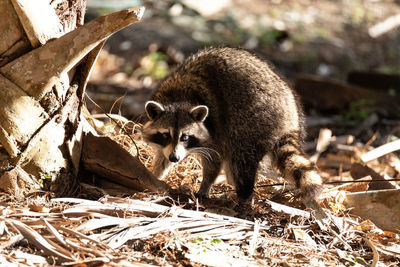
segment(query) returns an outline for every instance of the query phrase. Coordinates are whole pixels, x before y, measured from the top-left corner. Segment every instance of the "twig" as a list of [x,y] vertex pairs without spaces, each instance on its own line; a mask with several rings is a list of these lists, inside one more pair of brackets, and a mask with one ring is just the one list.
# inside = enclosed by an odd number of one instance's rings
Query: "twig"
[[136,143],[133,138],[132,138],[130,134],[128,134],[126,130],[113,118],[108,114],[106,113],[104,109],[97,104],[89,95],[85,93],[87,98],[98,108],[111,120],[122,129],[122,130],[130,139],[134,145],[136,149],[137,154],[136,155],[137,158],[140,158],[140,152],[138,147]]
[[251,239],[249,243],[249,254],[252,255],[254,254],[260,229],[260,222],[257,220],[255,220],[254,231]]
[[[362,183],[369,182],[367,183],[376,182],[381,182],[386,181],[384,182],[396,181],[400,181],[400,178],[394,178],[390,179],[376,179],[368,181],[363,180],[347,181],[336,181],[326,182],[322,184],[337,184],[354,183]],[[256,186],[256,188],[272,187],[277,186],[284,186],[287,184],[283,183],[276,183],[278,184],[260,185]]]
[[379,253],[378,253],[376,248],[374,244],[367,238],[366,237],[362,239],[368,244],[368,245],[371,249],[373,253],[373,261],[370,266],[373,267],[377,266],[377,264],[379,260]]
[[373,160],[382,156],[390,153],[397,150],[400,150],[400,140],[396,140],[396,141],[391,142],[374,149],[366,153],[361,156],[361,160],[364,162],[367,162]]
[[376,24],[373,26],[369,28],[368,32],[371,37],[376,38],[383,34],[392,30],[395,28],[400,26],[400,14],[396,14],[398,15],[391,16],[385,20]]

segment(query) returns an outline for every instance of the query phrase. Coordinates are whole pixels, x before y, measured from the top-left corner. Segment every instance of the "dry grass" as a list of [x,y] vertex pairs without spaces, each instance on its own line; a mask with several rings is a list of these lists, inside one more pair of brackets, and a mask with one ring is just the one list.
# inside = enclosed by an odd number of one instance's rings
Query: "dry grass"
[[[213,187],[211,199],[202,204],[197,203],[191,198],[171,197],[148,193],[140,193],[126,198],[106,196],[98,201],[75,198],[53,199],[50,194],[38,193],[27,197],[25,201],[17,201],[7,194],[0,195],[0,266],[30,266],[63,265],[86,266],[104,265],[109,266],[147,266],[151,265],[176,266],[198,266],[202,265],[217,266],[299,266],[371,265],[378,261],[392,267],[400,264],[400,239],[397,234],[380,230],[370,222],[361,220],[350,215],[341,204],[342,191],[331,194],[323,202],[328,217],[323,230],[309,211],[304,211],[301,204],[293,194],[283,192],[282,187],[270,187],[275,181],[260,176],[252,209],[235,209],[235,195],[232,187],[221,181]],[[166,180],[168,184],[189,196],[198,189],[201,177],[201,168],[196,158],[190,158],[170,172]],[[140,159],[150,169],[152,162],[152,152],[136,132],[133,136],[139,149]],[[115,131],[109,135],[134,155],[138,152],[123,132]],[[125,127],[127,131],[134,132],[137,125],[127,123]],[[277,200],[280,195],[281,211],[269,198]]]

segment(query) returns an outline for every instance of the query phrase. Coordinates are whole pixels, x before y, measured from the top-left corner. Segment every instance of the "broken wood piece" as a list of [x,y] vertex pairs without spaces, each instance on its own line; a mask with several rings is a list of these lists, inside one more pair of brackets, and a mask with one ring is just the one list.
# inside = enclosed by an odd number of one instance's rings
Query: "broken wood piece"
[[[352,135],[342,135],[340,136],[332,136],[329,141],[329,142],[331,146],[335,146],[337,147],[341,145],[349,145],[353,143],[355,139],[356,138]],[[305,150],[308,151],[316,149],[317,143],[317,141],[313,141],[311,142],[307,142],[305,145]]]
[[332,138],[332,132],[330,129],[324,128],[325,129],[320,129],[319,136],[317,142],[316,151],[319,153],[321,153],[325,151],[329,145]]
[[376,38],[400,26],[400,14],[396,14],[385,19],[385,20],[378,23],[374,25],[368,29],[368,32],[371,37]]
[[64,31],[61,23],[53,7],[49,3],[49,1],[43,0],[37,0],[33,1],[29,0],[11,0],[12,3],[21,23],[28,38],[33,48],[43,45],[50,39],[57,38],[63,35]]
[[40,100],[59,80],[60,74],[68,72],[86,55],[101,42],[115,32],[131,24],[140,20],[144,11],[144,7],[139,7],[120,11],[97,18],[82,26],[48,43],[44,46],[37,48],[0,68],[0,72],[7,78],[12,81],[35,99]]
[[274,202],[270,200],[266,199],[266,203],[270,205],[272,209],[278,212],[282,212],[288,214],[292,216],[300,216],[308,219],[309,217],[310,219],[310,213],[309,211],[299,210],[301,209],[294,208],[281,204]]
[[326,151],[330,144],[332,137],[332,132],[330,129],[324,128],[322,129],[320,129],[320,130],[316,146],[316,154],[315,154],[309,158],[312,162],[316,162],[322,152]]
[[348,74],[347,79],[348,83],[359,86],[372,89],[382,91],[380,92],[390,93],[390,90],[394,90],[396,93],[400,93],[400,75],[383,73],[378,72],[374,71],[353,71]]
[[367,176],[371,176],[372,180],[380,180],[370,183],[369,188],[369,190],[393,189],[396,187],[393,185],[388,181],[384,181],[385,179],[384,177],[376,172],[371,168],[363,164],[357,163],[353,163],[351,167],[350,174],[353,178],[354,179],[359,179]]
[[20,153],[22,148],[29,141],[31,137],[45,122],[48,118],[47,114],[40,104],[11,82],[4,77],[0,75],[0,143],[3,145],[7,152],[11,157],[15,157]]
[[140,191],[147,190],[155,192],[168,192],[170,188],[166,183],[155,178],[139,160],[130,154],[117,143],[108,137],[100,137],[89,133],[84,137],[83,146],[83,155],[82,159],[84,168],[101,176],[108,179],[111,182],[122,185],[128,188]]
[[0,176],[0,189],[9,193],[16,197],[18,199],[23,199],[27,195],[32,192],[40,189],[40,185],[36,179],[32,179],[27,172],[25,172],[19,165],[11,170],[5,173]]
[[344,155],[328,154],[327,157],[321,158],[318,159],[317,164],[320,168],[329,168],[340,169],[343,171],[347,171],[351,169],[352,163],[351,158],[349,157],[345,157]]
[[364,219],[368,219],[370,220],[381,229],[390,231],[400,233],[400,190],[396,189],[390,189],[386,190],[380,190],[352,193],[348,193],[343,204],[350,209],[352,214],[359,216]]
[[30,50],[31,48],[30,42],[26,36],[17,14],[11,2],[12,1],[0,1],[0,12],[1,16],[0,29],[1,36],[0,47],[0,67],[6,64],[11,61]]
[[[338,191],[357,192],[363,192],[368,190],[369,188],[370,180],[371,182],[372,178],[371,176],[367,176],[360,179],[357,179],[355,183],[351,183],[351,181],[348,182],[350,183],[343,184],[330,189],[328,190],[331,191]],[[366,181],[364,182],[359,182],[361,181]]]
[[[400,103],[400,97],[396,96],[391,96],[387,94],[352,85],[345,84],[337,81],[310,75],[305,75],[297,78],[295,84],[295,88],[302,99],[306,107],[312,107],[324,111],[342,111],[347,109],[352,102],[362,100],[370,100],[367,106],[369,112],[376,112],[385,116],[400,118],[400,106],[397,104]],[[318,91],[318,95],[314,93]]]
[[390,153],[400,149],[400,140],[396,140],[396,141],[391,142],[383,145],[370,151],[366,153],[361,156],[361,160],[364,162],[367,162],[373,160]]

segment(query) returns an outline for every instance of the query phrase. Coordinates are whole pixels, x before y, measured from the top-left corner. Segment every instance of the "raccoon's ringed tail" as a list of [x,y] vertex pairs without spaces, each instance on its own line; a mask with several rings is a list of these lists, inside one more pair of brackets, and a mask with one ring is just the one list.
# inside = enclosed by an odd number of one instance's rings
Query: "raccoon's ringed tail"
[[317,172],[315,164],[310,161],[304,152],[299,141],[298,133],[290,133],[292,134],[287,134],[282,137],[277,144],[275,150],[278,168],[284,176],[284,178],[295,184],[299,188],[300,188],[305,198],[316,198],[322,190],[322,181],[320,176]]

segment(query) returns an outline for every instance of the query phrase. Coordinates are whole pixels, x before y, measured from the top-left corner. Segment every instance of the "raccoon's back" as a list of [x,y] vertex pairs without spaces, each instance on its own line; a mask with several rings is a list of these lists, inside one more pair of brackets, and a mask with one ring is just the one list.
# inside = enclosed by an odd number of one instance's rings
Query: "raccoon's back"
[[302,117],[300,110],[293,92],[281,77],[275,73],[270,64],[242,49],[228,48],[213,48],[202,51],[186,60],[180,67],[163,82],[154,95],[154,99],[163,103],[174,102],[188,102],[195,105],[202,104],[209,106],[211,123],[232,135],[240,131],[244,131],[251,135],[257,135],[260,130],[267,131],[268,135],[277,136],[288,130],[300,130]]

